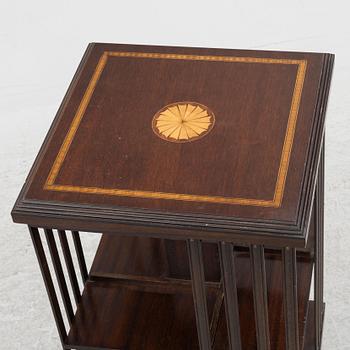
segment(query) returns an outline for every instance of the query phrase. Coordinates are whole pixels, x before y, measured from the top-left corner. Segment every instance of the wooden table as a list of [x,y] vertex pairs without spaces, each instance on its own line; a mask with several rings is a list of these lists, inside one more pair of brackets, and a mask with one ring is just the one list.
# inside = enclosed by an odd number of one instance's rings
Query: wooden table
[[[185,349],[217,350],[320,349],[324,311],[323,284],[324,120],[334,57],[330,54],[101,44],[90,43],[12,212],[13,221],[28,225],[64,349],[174,350]],[[103,233],[92,267],[88,271],[78,231]],[[44,230],[66,315],[62,312],[42,243],[39,228]],[[79,285],[66,230],[72,233],[84,287]],[[65,277],[55,235],[58,235],[68,273]],[[308,301],[313,269],[315,286],[315,300]]]

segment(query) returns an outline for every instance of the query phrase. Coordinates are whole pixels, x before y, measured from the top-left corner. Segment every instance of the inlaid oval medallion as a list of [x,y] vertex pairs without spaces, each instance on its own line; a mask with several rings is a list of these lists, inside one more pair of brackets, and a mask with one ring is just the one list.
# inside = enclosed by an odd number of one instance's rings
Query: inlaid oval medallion
[[207,107],[196,102],[178,102],[167,105],[157,112],[153,118],[152,127],[156,135],[165,140],[172,142],[178,142],[180,143],[193,141],[203,137],[209,133],[213,127],[215,122],[215,117],[213,112]]

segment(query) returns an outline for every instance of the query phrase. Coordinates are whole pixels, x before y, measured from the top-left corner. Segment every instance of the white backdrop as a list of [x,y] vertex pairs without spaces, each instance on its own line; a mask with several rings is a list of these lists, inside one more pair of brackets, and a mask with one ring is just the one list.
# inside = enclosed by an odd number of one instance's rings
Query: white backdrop
[[[346,1],[294,0],[285,4],[281,1],[222,1],[204,1],[184,0],[169,2],[164,0],[134,1],[38,1],[0,0],[0,230],[0,349],[60,349],[54,322],[26,227],[12,224],[10,217],[10,210],[20,189],[88,42],[96,41],[103,42],[234,48],[290,50],[331,52],[337,55],[328,111],[326,147],[326,216],[325,297],[327,304],[325,323],[323,350],[345,350],[350,348],[350,207],[350,96],[349,92],[350,72],[350,40],[349,9]],[[83,241],[90,255],[96,243],[96,238],[89,236]]]

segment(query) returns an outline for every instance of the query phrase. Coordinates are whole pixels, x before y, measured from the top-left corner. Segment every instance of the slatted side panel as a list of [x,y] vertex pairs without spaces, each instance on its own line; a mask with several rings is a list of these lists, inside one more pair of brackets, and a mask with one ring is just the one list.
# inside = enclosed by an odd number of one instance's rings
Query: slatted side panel
[[[55,285],[43,244],[39,229],[35,227],[29,227],[29,230],[47,292],[63,349],[67,349],[66,342],[68,330],[64,322],[65,317],[62,312],[58,296],[55,289]],[[67,283],[63,265],[60,257],[59,250],[57,245],[56,232],[51,229],[44,229],[47,244],[50,255],[50,258],[56,278],[67,321],[70,327],[74,319],[74,309]],[[71,252],[66,233],[64,230],[57,231],[65,263],[65,267],[68,275],[75,304],[78,305],[81,299],[81,292],[79,286]],[[84,284],[88,280],[88,274],[83,251],[78,232],[73,232],[73,238],[82,278]]]
[[[257,350],[268,350],[276,347],[276,343],[271,343],[269,315],[269,305],[266,266],[265,248],[261,245],[252,245],[249,247],[253,302],[253,307],[255,316],[256,346]],[[275,268],[280,262],[281,274],[281,285],[283,292],[283,304],[285,335],[285,340],[284,349],[289,350],[299,350],[300,346],[298,309],[297,280],[297,260],[296,249],[285,247],[280,253],[276,252]],[[219,247],[225,305],[226,323],[228,338],[228,350],[239,350],[243,349],[241,337],[242,332],[240,322],[240,315],[237,284],[236,280],[237,276],[235,264],[235,248],[238,252],[241,247],[225,242],[220,242]],[[270,258],[271,260],[271,253],[267,253]],[[276,315],[272,315],[274,319],[276,319]]]

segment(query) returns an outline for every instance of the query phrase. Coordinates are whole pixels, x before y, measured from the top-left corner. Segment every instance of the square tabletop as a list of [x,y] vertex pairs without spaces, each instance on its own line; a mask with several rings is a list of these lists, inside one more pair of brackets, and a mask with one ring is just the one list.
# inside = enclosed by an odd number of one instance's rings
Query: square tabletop
[[325,111],[334,56],[328,54],[126,45],[94,44],[89,45],[14,208],[12,214],[15,221],[41,226],[68,227],[107,232],[124,230],[176,237],[193,236],[209,239],[223,238],[231,240],[253,237],[272,240],[290,240],[302,246],[306,240],[319,159],[322,145]]

